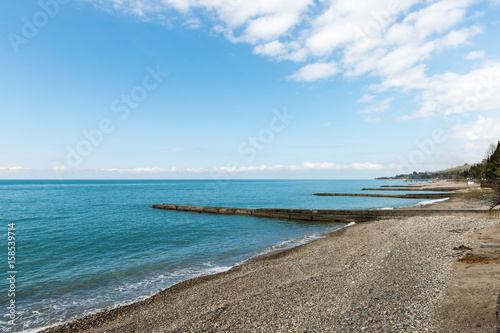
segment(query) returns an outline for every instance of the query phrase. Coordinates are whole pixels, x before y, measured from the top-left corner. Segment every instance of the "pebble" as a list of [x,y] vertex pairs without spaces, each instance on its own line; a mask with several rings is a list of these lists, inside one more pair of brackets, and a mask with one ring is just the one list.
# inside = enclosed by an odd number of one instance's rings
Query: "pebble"
[[44,332],[264,332],[354,332],[358,331],[383,332],[436,332],[435,310],[444,296],[452,276],[451,266],[456,258],[454,247],[472,245],[458,233],[449,231],[460,229],[469,234],[500,221],[496,220],[459,217],[411,217],[407,219],[379,221],[354,225],[330,236],[282,253],[253,261],[213,278],[192,280],[164,291],[145,302],[87,317],[73,323],[49,329]]

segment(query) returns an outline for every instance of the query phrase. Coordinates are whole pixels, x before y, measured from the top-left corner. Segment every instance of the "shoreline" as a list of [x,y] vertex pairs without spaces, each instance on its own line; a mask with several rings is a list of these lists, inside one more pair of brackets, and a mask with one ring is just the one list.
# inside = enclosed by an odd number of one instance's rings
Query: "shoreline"
[[[43,332],[69,332],[85,330],[95,332],[105,331],[110,332],[114,330],[123,332],[131,328],[127,326],[118,328],[109,327],[104,329],[103,325],[116,324],[126,319],[127,316],[133,316],[133,314],[147,312],[144,308],[149,308],[159,303],[164,303],[165,299],[172,298],[176,299],[182,293],[187,293],[194,288],[199,288],[214,282],[226,279],[231,279],[232,275],[237,275],[255,266],[261,267],[280,260],[289,261],[289,256],[295,256],[310,248],[314,248],[317,244],[321,244],[330,242],[334,239],[340,240],[345,233],[350,233],[351,228],[343,227],[304,244],[300,244],[291,248],[279,249],[270,253],[257,255],[246,260],[242,263],[235,266],[226,271],[217,274],[200,276],[180,282],[149,297],[143,300],[126,305],[116,307],[83,317],[71,322],[47,328],[43,328],[37,329]],[[450,206],[450,202],[439,202],[429,207],[437,207],[447,209],[452,206],[456,206],[460,199],[458,198],[453,198],[447,201],[455,200]],[[376,221],[353,225],[358,231],[362,226],[369,225],[371,229],[375,225],[380,225],[385,223],[389,223],[394,220]],[[161,331],[179,331],[171,327]],[[418,209],[425,209],[430,206],[422,206]],[[474,220],[469,218],[459,218],[463,219]],[[413,219],[411,217],[404,220]],[[151,322],[147,325],[152,325]]]
[[[129,301],[83,316],[76,319],[49,326],[31,329],[22,332],[35,333],[58,332],[76,332],[73,330],[67,330],[66,326],[84,320],[88,317],[100,317],[121,309],[131,307],[140,307],[142,302],[148,304],[148,300],[156,297],[162,293],[167,292],[171,289],[177,291],[185,289],[202,283],[214,279],[224,276],[234,270],[237,271],[240,266],[244,266],[251,263],[266,259],[280,258],[288,254],[301,247],[329,237],[336,233],[357,224],[352,222],[339,227],[334,230],[308,236],[313,239],[303,242],[299,242],[289,247],[287,246],[269,251],[265,250],[231,266],[228,266],[228,269],[212,274],[204,274],[187,279],[174,284],[167,288],[158,291],[148,296],[143,296],[136,300]],[[293,244],[305,236],[290,240]],[[279,246],[282,242],[271,247]]]
[[[236,264],[227,270],[214,274],[202,275],[182,281],[171,286],[141,300],[114,306],[110,308],[87,315],[77,319],[52,326],[36,329],[32,332],[50,333],[61,332],[72,332],[89,329],[93,326],[95,320],[99,320],[104,316],[107,320],[118,317],[152,302],[157,298],[184,291],[207,282],[241,271],[245,266],[257,263],[268,261],[285,257],[300,250],[300,248],[331,237],[341,237],[347,228],[358,224],[351,222],[333,231],[316,235],[318,237],[308,242],[296,245],[291,247],[258,254],[250,257],[242,262]],[[92,322],[92,326],[86,327],[87,322]]]

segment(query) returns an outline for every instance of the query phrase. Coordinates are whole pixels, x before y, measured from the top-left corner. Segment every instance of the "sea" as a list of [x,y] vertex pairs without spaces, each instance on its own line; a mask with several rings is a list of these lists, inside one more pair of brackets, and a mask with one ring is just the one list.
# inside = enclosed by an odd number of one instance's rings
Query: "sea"
[[[395,180],[65,180],[0,180],[0,220],[3,275],[0,284],[0,332],[34,332],[96,312],[141,300],[175,284],[193,277],[221,272],[258,256],[303,244],[322,237],[347,224],[237,216],[215,215],[152,209],[151,205],[160,203],[248,208],[385,209],[432,204],[434,200],[355,197],[322,197],[312,195],[317,192],[368,193],[361,188],[406,184]],[[383,191],[385,194],[406,192]]]

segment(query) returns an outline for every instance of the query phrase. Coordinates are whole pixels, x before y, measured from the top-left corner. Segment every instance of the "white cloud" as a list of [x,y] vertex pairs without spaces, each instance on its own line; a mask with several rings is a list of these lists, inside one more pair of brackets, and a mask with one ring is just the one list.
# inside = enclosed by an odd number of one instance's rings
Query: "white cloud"
[[409,89],[421,90],[420,98],[422,101],[422,107],[416,112],[405,117],[405,119],[410,119],[430,116],[441,115],[459,114],[467,112],[492,110],[500,108],[500,62],[486,63],[483,67],[462,75],[450,72],[425,78],[419,82],[425,85],[414,85],[415,82],[408,81],[403,84]]
[[437,33],[441,33],[452,27],[464,18],[466,7],[474,1],[468,0],[463,1],[459,0],[445,0],[443,1],[437,1],[428,6],[407,15],[401,23],[393,25],[388,32],[388,39],[400,44],[404,44],[410,41],[413,43],[422,43],[431,35]]
[[[312,0],[255,0],[251,1],[237,0],[201,0],[196,2],[198,6],[215,10],[219,18],[230,27],[239,27],[247,25],[253,20],[260,17],[266,17],[270,18],[279,16],[285,14],[300,16],[300,14],[306,11],[313,2]],[[261,22],[265,25],[269,22]],[[291,19],[285,19],[286,22]]]
[[390,104],[393,100],[392,96],[371,106],[367,108],[366,108],[359,113],[364,114],[378,114],[382,113],[390,108]]
[[375,170],[380,170],[388,168],[395,168],[395,165],[385,165],[373,163],[353,163],[346,165],[341,165],[329,162],[306,162],[299,165],[281,166],[282,169],[293,171],[321,170],[345,170],[352,169],[360,171]]
[[347,167],[344,166],[335,164],[336,163],[326,162],[306,162],[301,165],[298,165],[290,166],[289,169],[294,170],[341,170]]
[[221,167],[218,167],[210,169],[210,171],[215,173],[220,172],[236,173],[245,172],[253,172],[274,171],[284,170],[288,168],[287,167],[280,165],[275,165],[271,166],[265,165],[262,165],[258,166],[252,166],[230,167],[225,166]]
[[470,38],[484,31],[478,26],[473,26],[469,28],[463,28],[458,30],[454,30],[450,31],[447,35],[440,39],[436,40],[437,45],[438,43],[438,48],[455,48],[467,43]]
[[354,170],[363,171],[389,169],[397,169],[398,165],[385,165],[373,163],[359,163],[343,164],[343,165],[330,162],[303,162],[305,163],[294,165],[265,165],[265,164],[254,166],[226,166],[207,168],[189,168],[179,169],[174,167],[170,168],[163,168],[157,167],[124,169],[116,168],[100,169],[104,172],[119,173],[132,173],[136,174],[149,173],[193,173],[197,174],[202,173],[253,173],[264,172],[287,171],[297,172],[298,171],[321,170]]
[[182,25],[190,29],[199,29],[202,25],[200,19],[196,18],[191,18],[187,20],[182,24]]
[[255,19],[249,22],[244,34],[245,34],[247,40],[256,42],[260,40],[271,40],[281,36],[285,33],[299,21],[299,16],[295,13],[279,13],[281,14],[268,15]]
[[358,100],[358,103],[368,103],[372,101],[376,96],[375,95],[365,94]]
[[401,73],[411,68],[417,63],[430,58],[430,53],[435,49],[435,45],[432,43],[427,43],[422,45],[410,44],[401,46],[394,49],[381,58],[376,65],[375,71],[381,76],[388,77]]
[[[386,168],[388,168],[381,164],[367,163],[353,163],[352,166],[353,169],[360,170],[381,170]],[[394,166],[392,166],[387,167],[390,168]]]
[[138,168],[126,169],[114,168],[102,169],[101,171],[107,172],[118,173],[135,173],[139,174],[146,173],[169,173],[176,172],[179,170],[178,169],[174,167],[170,168],[150,167],[146,168]]
[[265,44],[257,45],[254,49],[254,53],[269,56],[275,56],[284,54],[288,52],[288,51],[285,45],[280,42],[276,40]]
[[18,172],[26,170],[30,170],[30,169],[25,167],[19,166],[0,166],[0,172]]
[[500,117],[494,118],[488,118],[480,116],[475,122],[460,125],[453,127],[454,136],[466,142],[466,148],[477,153],[478,152],[483,154],[491,143],[497,143],[500,139]]
[[485,54],[485,51],[471,51],[473,52],[469,52],[465,57],[466,59],[471,60],[480,59],[484,58]]
[[[286,33],[300,22],[303,16],[302,14],[308,10],[309,6],[313,4],[313,0],[254,0],[250,1],[236,0],[85,0],[94,3],[103,8],[111,8],[133,14],[147,21],[158,21],[158,17],[164,13],[174,10],[183,15],[188,16],[201,9],[210,15],[209,19],[217,23],[227,34],[232,40],[256,43],[262,40],[268,40]],[[235,35],[237,31],[243,31],[240,36]]]
[[397,74],[391,76],[385,79],[381,84],[373,86],[370,88],[381,91],[386,91],[392,89],[399,89],[403,91],[407,92],[411,90],[422,90],[427,88],[429,79],[425,72],[426,72],[426,67],[423,63],[407,70]]
[[188,169],[180,170],[181,172],[184,171],[190,173],[200,173],[207,172],[210,170],[206,168],[186,168]]
[[310,82],[315,80],[327,78],[333,76],[338,73],[338,68],[335,62],[330,62],[328,63],[316,63],[307,65],[303,67],[295,73],[287,77],[289,80],[302,81]]
[[396,20],[399,15],[413,5],[418,0],[409,0],[402,3],[389,0],[361,0],[355,1],[343,0],[329,2],[329,6],[320,12],[320,14],[312,20],[312,27],[305,42],[306,46],[312,55],[320,57],[330,55],[335,49],[342,48],[349,45],[358,44],[362,40],[367,40],[370,44]]
[[[409,119],[460,112],[460,105],[476,88],[468,80],[477,79],[478,69],[460,74],[451,72],[429,75],[427,63],[431,62],[434,55],[469,44],[471,39],[483,30],[474,22],[481,16],[472,9],[477,0],[434,0],[430,1],[412,0],[401,1],[385,0],[337,0],[333,1],[289,0],[87,0],[104,7],[127,12],[149,21],[163,22],[174,11],[183,18],[185,27],[196,28],[202,25],[211,25],[214,31],[221,33],[232,42],[244,42],[252,45],[254,53],[282,61],[306,62],[294,73],[286,77],[291,80],[311,82],[340,74],[350,78],[365,76],[376,77],[379,82],[370,88],[381,91],[394,90],[416,95],[415,101],[421,103],[419,110],[402,118]],[[482,100],[477,110],[487,110],[500,107],[500,100],[492,94],[488,100]],[[466,55],[466,59],[482,59],[485,51],[474,51]],[[485,67],[495,68],[495,64],[484,64]]]

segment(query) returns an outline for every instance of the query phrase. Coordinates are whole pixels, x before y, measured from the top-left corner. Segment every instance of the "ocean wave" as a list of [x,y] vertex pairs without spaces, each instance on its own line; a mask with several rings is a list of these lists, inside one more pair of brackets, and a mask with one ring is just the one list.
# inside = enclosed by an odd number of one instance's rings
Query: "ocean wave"
[[[16,327],[8,326],[6,322],[0,319],[0,331],[11,329],[25,333],[32,333],[39,332],[48,328],[70,322],[89,315],[142,301],[176,284],[196,277],[215,274],[227,271],[235,266],[220,266],[207,261],[198,267],[186,268],[165,274],[158,274],[147,279],[144,279],[138,282],[128,282],[120,284],[106,291],[106,294],[101,294],[97,296],[81,298],[67,295],[63,298],[56,298],[37,303],[31,305],[31,309],[18,312],[19,317],[23,317],[23,323],[15,326]],[[47,322],[53,322],[49,325],[46,325]]]
[[435,204],[441,202],[443,202],[449,200],[449,198],[444,198],[440,199],[437,199],[427,200],[420,202],[416,204],[417,207],[429,205]]
[[351,222],[341,227],[335,227],[321,234],[305,235],[294,239],[290,239],[273,246],[271,246],[258,253],[258,254],[239,263],[236,265],[243,264],[251,260],[253,260],[273,253],[292,248],[309,243],[315,240],[325,238],[330,233],[356,224],[355,222]]

